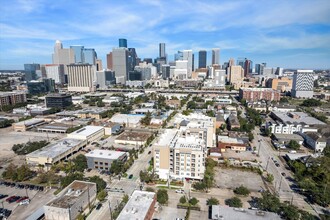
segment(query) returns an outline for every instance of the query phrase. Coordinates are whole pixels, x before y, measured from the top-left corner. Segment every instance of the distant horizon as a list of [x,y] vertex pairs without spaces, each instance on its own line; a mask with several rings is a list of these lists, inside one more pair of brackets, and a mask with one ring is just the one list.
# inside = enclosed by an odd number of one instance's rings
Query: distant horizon
[[113,47],[118,47],[118,38],[124,38],[128,40],[128,47],[135,47],[139,58],[158,58],[158,43],[165,43],[167,56],[172,60],[175,53],[179,50],[190,49],[194,51],[195,57],[195,65],[197,68],[198,50],[207,50],[208,65],[211,61],[211,48],[220,48],[220,63],[222,64],[232,58],[236,60],[240,57],[252,60],[253,64],[266,62],[268,67],[281,67],[287,69],[330,69],[330,4],[328,0],[317,0],[313,1],[305,0],[252,0],[192,0],[188,2],[176,0],[163,1],[159,0],[130,0],[123,2],[111,2],[104,0],[100,0],[96,2],[84,1],[68,1],[62,0],[54,1],[36,0],[32,1],[15,0],[3,2],[0,11],[2,18],[0,24],[1,33],[0,38],[0,69],[7,70],[14,70],[24,68],[25,63],[51,64],[55,40],[61,40],[64,48],[68,48],[72,45],[82,45],[88,48],[93,48],[106,67],[106,54],[110,52]]

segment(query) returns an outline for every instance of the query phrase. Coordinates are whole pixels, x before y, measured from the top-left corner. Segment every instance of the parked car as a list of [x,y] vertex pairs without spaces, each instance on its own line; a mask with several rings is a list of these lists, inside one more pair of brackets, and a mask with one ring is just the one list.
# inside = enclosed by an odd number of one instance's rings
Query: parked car
[[179,189],[174,191],[177,193],[182,193],[183,195],[184,191],[185,190]]
[[16,203],[18,203],[24,200],[29,199],[29,197],[25,197],[27,196],[23,197],[22,197],[17,200]]
[[8,197],[8,195],[2,194],[0,194],[0,199],[2,199]]
[[128,178],[128,179],[132,179],[133,178],[133,174],[130,174]]
[[151,151],[149,151],[148,154],[151,154]]
[[286,173],[282,172],[281,175],[285,177],[286,175]]
[[96,207],[96,210],[98,210],[102,207],[102,203],[98,203]]
[[30,201],[29,199],[24,199],[26,200],[22,200],[19,204],[20,205],[27,205],[31,202]]

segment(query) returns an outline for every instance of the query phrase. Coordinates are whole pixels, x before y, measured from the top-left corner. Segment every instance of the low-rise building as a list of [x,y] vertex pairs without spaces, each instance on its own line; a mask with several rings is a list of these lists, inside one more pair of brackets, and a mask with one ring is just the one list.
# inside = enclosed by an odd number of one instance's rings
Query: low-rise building
[[138,219],[151,220],[154,212],[155,210],[156,198],[156,194],[153,192],[135,190],[131,196],[130,199],[125,206],[119,215],[117,219],[117,220],[121,220]]
[[238,138],[234,138],[226,136],[218,136],[218,148],[222,151],[220,152],[224,152],[228,149],[235,151],[246,151],[248,144],[246,143],[242,140]]
[[55,133],[66,133],[67,131],[71,126],[67,124],[61,123],[55,123],[57,122],[49,124],[42,125],[37,128],[38,132]]
[[45,120],[41,119],[29,119],[27,120],[26,120],[12,124],[14,131],[19,132],[27,131],[28,130],[35,127],[46,123]]
[[68,138],[73,138],[82,140],[86,140],[89,143],[93,142],[93,141],[101,139],[105,134],[105,130],[104,127],[98,126],[86,126],[82,128],[67,135]]
[[181,105],[181,101],[178,99],[169,99],[171,100],[167,100],[165,101],[166,105],[167,105],[171,108],[178,109]]
[[301,143],[302,145],[304,140],[301,135],[295,134],[282,134],[274,133],[273,136],[273,140],[274,140],[281,144],[287,144],[292,140],[294,140],[301,145]]
[[46,204],[44,207],[45,219],[50,220],[56,220],[54,219],[63,220],[67,220],[76,219],[78,215],[86,209],[92,210],[91,209],[95,201],[97,192],[96,183],[75,180],[71,184],[61,191],[59,195],[54,199]]
[[228,126],[229,130],[238,129],[240,128],[240,123],[236,115],[232,114],[231,113],[227,119]]
[[86,154],[85,155],[87,159],[87,162],[88,168],[93,169],[106,170],[110,170],[111,165],[113,161],[117,160],[124,163],[125,162],[127,158],[127,154],[126,152],[103,150],[96,149]]
[[40,165],[44,167],[47,171],[52,165],[57,163],[60,161],[68,159],[71,156],[86,146],[87,142],[83,140],[77,139],[68,138],[64,138],[59,140],[31,153],[26,155],[26,161],[29,166],[36,167]]
[[128,114],[116,114],[109,120],[114,123],[118,123],[122,125],[126,125],[124,126],[130,128],[135,128],[139,126],[140,124],[141,119],[145,117],[144,115]]
[[141,146],[145,145],[147,141],[153,134],[150,132],[146,130],[135,130],[137,131],[130,130],[126,130],[115,139],[115,143],[118,144],[128,145]]
[[79,110],[76,115],[80,118],[91,118],[99,120],[103,118],[103,116],[107,111],[109,109],[103,108],[84,108],[86,109]]
[[316,152],[321,152],[323,151],[327,144],[327,142],[326,138],[322,137],[323,136],[316,132],[307,132],[305,133],[300,133],[304,139],[306,144]]
[[239,99],[244,99],[249,102],[254,102],[262,100],[271,101],[279,101],[280,99],[280,92],[272,89],[270,88],[240,88],[239,91]]
[[60,93],[51,93],[53,94],[48,94],[45,99],[46,107],[51,108],[60,108],[62,109],[72,105],[72,96],[68,94]]
[[139,108],[141,109],[137,109],[133,110],[133,113],[135,114],[146,115],[149,111],[149,113],[154,114],[156,111],[156,109],[150,108]]

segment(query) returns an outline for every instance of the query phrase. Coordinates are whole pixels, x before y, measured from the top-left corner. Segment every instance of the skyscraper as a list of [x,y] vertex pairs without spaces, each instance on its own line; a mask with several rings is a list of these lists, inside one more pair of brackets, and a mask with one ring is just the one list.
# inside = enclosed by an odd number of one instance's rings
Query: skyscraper
[[183,52],[182,51],[178,51],[175,55],[174,53],[174,57],[175,61],[179,60],[183,60]]
[[314,77],[313,70],[298,70],[294,73],[293,78],[293,83],[292,88],[291,95],[296,98],[311,98],[313,97]]
[[246,59],[245,58],[244,65],[244,77],[248,77],[250,72],[251,66],[252,65],[250,60]]
[[120,40],[119,38],[119,47],[123,47],[127,48],[127,39],[125,39],[121,38]]
[[102,60],[100,59],[96,59],[96,70],[99,71],[103,70]]
[[160,58],[165,57],[166,57],[165,47],[165,43],[160,43],[159,46],[159,56]]
[[199,63],[198,67],[201,68],[206,68],[207,58],[207,51],[203,50],[202,50],[200,51],[199,52]]
[[64,65],[62,64],[47,64],[45,65],[46,75],[48,79],[53,79],[55,82],[56,83],[62,84],[65,83],[64,69]]
[[75,63],[83,63],[83,52],[84,46],[78,45],[74,45],[69,47],[74,50],[74,53]]
[[232,66],[228,67],[229,69],[229,78],[230,84],[232,84],[237,90],[240,87],[243,80],[244,74],[244,70],[241,66],[237,65],[239,66]]
[[94,65],[88,64],[69,64],[71,65],[67,65],[68,71],[68,91],[81,92],[92,92],[96,90],[96,69]]
[[97,57],[97,55],[95,51],[95,49],[91,48],[84,48],[82,52],[83,52],[83,63],[86,64],[90,64],[95,65]]
[[28,82],[32,80],[36,80],[37,78],[37,70],[40,70],[40,64],[36,64],[34,63],[32,64],[24,64],[25,80]]
[[127,48],[121,47],[117,48],[113,48],[112,53],[112,61],[113,69],[115,73],[116,79],[116,83],[118,83],[125,84],[128,77],[128,71],[129,67],[128,62],[128,52]]
[[54,48],[53,60],[53,64],[62,64],[66,65],[70,64],[75,63],[75,56],[74,49],[72,48],[63,48],[63,47],[62,43],[58,40],[56,40]]
[[110,52],[110,53],[106,55],[107,59],[107,68],[108,70],[112,70],[113,68],[112,56],[112,52]]
[[135,48],[128,48],[128,59],[129,71],[133,71],[135,67],[137,64],[137,57],[138,59],[137,54]]
[[215,64],[221,65],[220,64],[220,48],[213,48],[212,51],[212,65]]
[[192,50],[183,50],[183,58],[181,59],[189,61],[188,62],[187,74],[187,78],[191,78],[192,73],[193,69],[194,62],[193,58],[193,54]]

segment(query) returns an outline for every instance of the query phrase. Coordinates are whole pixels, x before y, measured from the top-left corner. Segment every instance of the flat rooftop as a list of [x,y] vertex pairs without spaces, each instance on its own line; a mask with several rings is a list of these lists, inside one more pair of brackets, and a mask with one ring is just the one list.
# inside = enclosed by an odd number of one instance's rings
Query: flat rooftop
[[46,206],[56,207],[61,208],[67,209],[80,200],[80,196],[91,187],[96,187],[96,183],[94,183],[82,181],[75,180],[75,181],[71,183],[68,187],[61,191],[60,196],[46,204]]
[[276,93],[276,90],[274,90],[271,88],[240,88],[241,90],[246,91],[275,91]]
[[158,140],[155,144],[157,147],[157,145],[160,146],[167,146],[174,140],[175,136],[177,136],[179,132],[177,131],[179,130],[173,129],[167,129],[163,131],[165,132],[161,134],[160,135]]
[[[286,123],[297,124],[299,123],[309,125],[326,125],[325,123],[315,118],[310,116],[307,114],[303,112],[292,112],[286,113],[275,111],[271,112],[278,118],[282,121]],[[289,116],[290,114],[298,117],[295,118]]]
[[85,154],[86,157],[90,157],[104,159],[116,160],[123,155],[127,154],[124,152],[117,151],[105,150],[101,150],[97,149]]
[[123,123],[127,124],[134,123],[132,124],[137,124],[139,123],[141,119],[145,117],[144,115],[125,114],[115,114],[110,120],[111,122],[123,124]]
[[44,120],[42,119],[38,119],[32,118],[34,119],[30,119],[23,121],[15,123],[13,124],[16,126],[21,126],[26,125],[24,126],[29,126],[40,123],[44,122]]
[[126,130],[116,138],[116,140],[120,140],[135,141],[146,141],[152,134],[151,132],[145,131],[128,131]]
[[244,144],[244,141],[240,139],[226,136],[218,136],[218,138],[219,142],[226,143],[231,143],[240,144]]
[[154,200],[155,194],[154,192],[150,192],[144,191],[135,190],[132,195],[130,199],[121,212],[118,217],[117,220],[144,220],[148,212],[148,211]]
[[52,143],[46,146],[27,155],[27,157],[41,157],[54,158],[61,154],[82,143],[83,141],[84,140],[68,138],[63,138],[54,143]]
[[105,128],[101,126],[86,126],[82,128],[70,134],[74,135],[87,136],[88,136]]
[[42,125],[38,127],[38,130],[43,130],[41,129],[48,130],[60,130],[65,131],[72,126],[70,126],[70,125],[62,123],[52,123],[50,124]]
[[216,205],[212,205],[212,219],[222,219],[222,218],[226,220],[229,219],[250,220],[278,220],[282,219],[278,215],[274,213],[255,210],[244,209],[240,208],[236,208],[224,206]]
[[303,137],[297,134],[279,134],[275,133],[273,134],[276,138],[277,139],[292,140],[296,140],[303,141],[304,139]]

